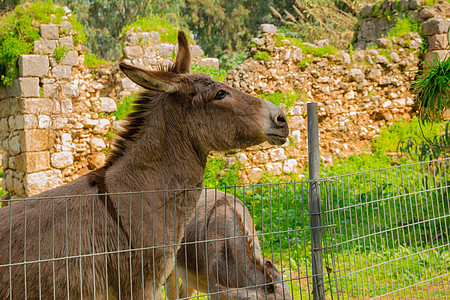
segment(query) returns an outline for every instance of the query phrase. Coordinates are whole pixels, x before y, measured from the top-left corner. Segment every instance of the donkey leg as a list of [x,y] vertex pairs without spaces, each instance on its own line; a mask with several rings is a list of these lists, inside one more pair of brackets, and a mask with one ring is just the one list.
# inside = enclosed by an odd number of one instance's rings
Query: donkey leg
[[178,299],[179,296],[177,294],[178,277],[174,271],[172,271],[172,272],[167,279],[165,285],[166,296],[169,300],[173,300]]

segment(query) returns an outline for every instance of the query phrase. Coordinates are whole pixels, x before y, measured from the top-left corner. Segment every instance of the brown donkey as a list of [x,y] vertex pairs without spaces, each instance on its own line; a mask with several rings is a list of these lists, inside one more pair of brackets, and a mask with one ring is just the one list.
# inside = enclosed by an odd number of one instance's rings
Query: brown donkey
[[120,68],[130,79],[144,88],[135,103],[135,111],[128,115],[126,127],[118,136],[104,167],[63,186],[42,193],[25,201],[18,201],[0,210],[0,299],[103,298],[108,295],[123,299],[154,299],[174,265],[174,245],[181,242],[184,234],[184,227],[193,212],[200,194],[208,154],[212,151],[223,151],[251,146],[266,141],[279,145],[284,143],[289,132],[285,116],[277,106],[233,89],[202,74],[190,74],[190,52],[187,38],[183,32],[178,32],[178,51],[175,63],[166,70],[148,71],[121,63]]
[[[211,293],[211,299],[251,299],[288,300],[292,299],[289,289],[278,270],[268,260],[264,263],[258,239],[251,215],[243,203],[237,197],[218,191],[210,190],[201,194],[194,214],[186,227],[186,234],[178,251],[175,266],[165,285],[167,297],[171,300],[193,296],[195,290],[205,293]],[[178,289],[178,277],[182,278],[182,283]]]

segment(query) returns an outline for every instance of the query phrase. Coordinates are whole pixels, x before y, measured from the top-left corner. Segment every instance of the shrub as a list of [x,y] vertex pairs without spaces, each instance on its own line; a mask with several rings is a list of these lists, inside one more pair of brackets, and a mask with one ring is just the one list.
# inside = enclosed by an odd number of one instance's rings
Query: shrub
[[[35,41],[40,38],[39,25],[49,23],[59,24],[63,22],[62,17],[66,14],[61,7],[54,5],[52,1],[28,3],[19,5],[12,11],[0,18],[0,74],[2,74],[0,80],[0,85],[11,85],[14,78],[18,76],[17,61],[20,55],[28,54],[32,53]],[[69,21],[77,32],[74,38],[74,43],[80,43],[85,41],[85,37],[82,30],[82,25],[76,21],[73,16]]]
[[260,97],[278,106],[280,106],[282,102],[285,106],[287,108],[291,107],[295,102],[295,101],[299,99],[299,93],[298,89],[293,91],[288,91],[285,93],[277,92],[273,94],[260,94]]
[[53,56],[57,63],[61,63],[60,62],[64,56],[68,51],[66,45],[58,45],[56,48],[54,53]]
[[304,54],[311,54],[318,57],[322,57],[327,54],[335,54],[339,51],[336,48],[330,45],[325,46],[321,47],[314,47],[307,45],[304,44],[300,39],[296,38],[289,38],[287,37],[283,34],[277,34],[275,38],[276,39],[275,44],[278,47],[280,47],[287,44],[287,45],[294,46],[301,48]]
[[215,156],[209,157],[207,163],[204,175],[204,180],[203,185],[206,187],[215,187],[234,186],[239,184],[239,179],[240,177],[239,172],[242,168],[242,164],[238,162],[234,163],[229,169],[225,169],[226,163],[225,159]]
[[[148,16],[143,18],[137,17],[136,21],[129,25],[125,26],[122,30],[122,34],[125,34],[127,31],[132,30],[135,32],[143,32],[156,31],[159,33],[161,42],[176,43],[177,41],[177,36],[179,28],[176,27],[167,20],[164,16],[156,14],[151,14]],[[189,43],[193,43],[191,36],[190,31],[186,29],[182,29],[186,32]]]
[[95,68],[102,65],[106,65],[111,64],[111,62],[100,58],[96,56],[96,54],[89,51],[84,51],[85,60],[84,61],[85,65],[89,68]]
[[223,80],[227,73],[224,69],[219,69],[215,67],[205,66],[196,65],[192,65],[192,72],[195,73],[204,73],[210,76],[215,80],[219,81],[223,81]]
[[227,70],[235,69],[241,64],[242,64],[247,57],[247,54],[244,52],[232,52],[230,53],[224,53],[220,58],[220,68]]
[[393,38],[391,37],[399,36],[401,37],[407,35],[412,32],[419,32],[420,28],[420,26],[418,22],[414,22],[410,20],[408,16],[404,16],[406,17],[398,18],[395,27],[391,29],[388,33],[388,38]]
[[271,58],[270,54],[268,52],[264,51],[258,53],[253,57],[257,60],[260,60],[269,61]]
[[132,94],[127,96],[123,98],[122,102],[118,101],[117,102],[117,111],[113,112],[111,115],[116,117],[116,120],[121,120],[125,118],[127,114],[131,112],[133,108],[134,104],[133,102],[137,99],[137,95],[133,93]]

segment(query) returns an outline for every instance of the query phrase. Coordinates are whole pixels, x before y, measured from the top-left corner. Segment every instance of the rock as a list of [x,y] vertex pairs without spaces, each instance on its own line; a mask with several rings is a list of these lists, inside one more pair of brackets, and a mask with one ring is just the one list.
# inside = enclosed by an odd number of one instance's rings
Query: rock
[[300,130],[294,130],[293,132],[292,130],[291,137],[292,137],[295,144],[300,143],[301,141],[301,135]]
[[121,89],[129,91],[136,90],[138,89],[138,86],[132,81],[128,78],[127,77],[120,79],[120,85]]
[[371,4],[367,4],[361,9],[360,13],[360,17],[365,17],[369,16],[369,13],[370,15],[372,9],[372,5]]
[[265,153],[261,151],[258,151],[256,154],[255,158],[258,163],[267,163],[269,159],[268,155]]
[[70,34],[69,36],[63,37],[59,39],[59,46],[65,46],[67,50],[71,51],[75,49],[74,48],[73,38]]
[[45,84],[44,83],[43,88],[44,97],[54,99],[58,96],[58,84]]
[[244,153],[237,153],[236,156],[236,160],[243,164],[245,164],[246,163],[248,159],[246,154]]
[[[11,155],[16,155],[20,153],[21,151],[21,149],[20,136],[15,136],[9,139],[9,151]],[[24,146],[26,145],[24,144],[23,144]]]
[[56,187],[62,185],[62,175],[60,170],[50,170],[29,174],[27,174],[25,180],[25,188],[27,192],[27,196],[32,196],[42,192]]
[[363,72],[359,69],[351,69],[348,74],[349,78],[350,81],[354,81],[358,83],[362,82],[365,78],[365,76]]
[[390,58],[393,63],[398,63],[400,60],[399,56],[396,52],[392,52],[390,55]]
[[438,34],[431,36],[428,40],[429,44],[428,49],[428,51],[439,50],[444,50],[448,48],[449,47],[449,43],[447,39],[447,34]]
[[271,24],[261,24],[259,28],[260,33],[262,34],[273,33],[277,33],[277,29],[275,25]]
[[132,59],[139,58],[143,56],[144,54],[142,50],[141,46],[137,45],[138,46],[125,46],[123,49],[125,58],[126,57]]
[[375,59],[375,63],[383,65],[388,65],[389,63],[388,59],[385,56],[381,55],[377,55]]
[[138,34],[130,30],[131,31],[127,31],[124,35],[124,39],[125,43],[127,43],[133,45],[138,43]]
[[16,169],[22,172],[26,172],[30,173],[42,171],[50,169],[50,155],[48,151],[43,152],[28,152],[20,154],[21,155],[16,156],[15,165]]
[[97,138],[93,137],[95,138],[91,138],[90,143],[91,152],[97,152],[105,150],[106,146],[105,142],[101,138]]
[[383,103],[382,106],[384,108],[386,108],[392,105],[392,102],[391,101],[387,101]]
[[219,68],[219,60],[216,58],[203,58],[199,60],[198,64],[201,66],[207,66],[212,67]]
[[421,41],[419,42],[415,40],[412,40],[410,44],[409,43],[409,48],[414,49],[419,49],[422,43]]
[[202,57],[204,55],[204,51],[202,50],[200,46],[196,45],[192,46],[191,47],[191,53],[193,57]]
[[150,34],[151,37],[155,43],[159,43],[160,41],[160,36],[158,32],[156,31],[151,31]]
[[298,163],[296,159],[288,159],[284,164],[283,168],[283,172],[286,173],[295,173],[299,172],[297,170]]
[[98,112],[113,112],[117,111],[117,105],[114,99],[106,97],[100,97],[99,100],[98,107],[94,107],[94,109]]
[[273,175],[281,175],[282,173],[282,163],[280,162],[276,162],[278,163],[267,163],[266,165],[267,171]]
[[392,47],[393,44],[391,40],[386,38],[378,38],[376,41],[376,43],[379,47],[384,48]]
[[15,79],[15,83],[18,89],[18,95],[21,97],[40,97],[39,86],[39,78],[35,77],[20,77],[17,79]]
[[273,161],[282,161],[286,159],[285,153],[283,148],[277,148],[270,151],[270,156]]
[[41,37],[48,40],[55,40],[59,39],[59,29],[58,25],[52,24],[41,24],[39,27]]
[[291,55],[291,51],[289,48],[285,53],[284,57],[283,58],[284,61],[288,61],[290,59]]
[[122,131],[124,127],[127,122],[125,119],[120,120],[114,121],[111,127],[111,130],[114,132],[118,132]]
[[98,134],[103,135],[107,133],[109,128],[111,124],[109,120],[107,119],[99,119],[97,125],[93,128],[93,132],[94,134]]
[[422,10],[419,12],[419,16],[420,18],[425,20],[428,19],[433,18],[435,15],[436,14],[433,8],[428,6],[424,6]]
[[56,152],[58,153],[53,153],[51,156],[51,166],[55,168],[60,169],[64,168],[73,164],[73,156],[71,152]]
[[60,63],[63,65],[75,66],[78,65],[78,55],[77,51],[68,51],[63,57]]
[[19,70],[19,76],[23,77],[32,76],[40,77],[48,75],[49,65],[49,61],[48,56],[44,55],[21,55],[18,60]]
[[76,83],[66,83],[64,87],[64,92],[66,96],[70,98],[73,97],[78,97],[79,95],[79,91],[78,84]]
[[430,35],[446,33],[450,26],[450,20],[438,19],[433,18],[423,22],[423,34],[428,36]]
[[50,131],[45,129],[29,129],[31,130],[21,131],[20,134],[20,144],[26,146],[26,151],[44,151],[48,150],[52,147],[55,139],[51,138]]
[[303,56],[302,58],[302,50],[299,48],[295,48],[292,53],[292,58],[294,62],[298,62],[302,60]]
[[289,107],[288,113],[292,116],[298,116],[302,115],[303,112],[302,107],[302,106],[297,105],[295,106],[294,106],[290,108]]
[[385,86],[390,85],[392,81],[391,78],[392,77],[386,76],[379,78],[379,85],[381,86]]
[[63,114],[67,114],[72,113],[73,107],[72,108],[72,103],[71,99],[65,99],[61,100],[61,111]]
[[72,66],[68,66],[58,65],[60,66],[55,66],[52,71],[54,77],[60,78],[67,79],[71,77]]
[[161,56],[166,57],[171,57],[175,50],[175,46],[173,44],[165,43],[161,43],[160,45],[159,43],[158,49]]
[[414,10],[418,8],[420,5],[420,0],[410,0],[409,3],[409,8],[410,10]]
[[94,170],[103,167],[106,161],[106,154],[102,152],[99,152],[92,154],[87,157],[88,168],[91,170]]
[[49,116],[47,115],[38,115],[38,128],[41,129],[50,129],[51,125],[51,120]]
[[69,33],[71,28],[72,28],[72,24],[71,23],[67,21],[63,21],[60,25],[60,32],[64,34],[68,34]]
[[394,92],[390,92],[388,95],[388,98],[392,100],[393,99],[397,98],[398,96],[398,94]]
[[368,56],[365,56],[365,61],[370,64],[373,64],[374,63],[373,60],[370,55],[366,55]]
[[380,69],[376,68],[375,68],[371,70],[367,76],[367,80],[368,79],[376,81],[381,77],[382,73]]
[[56,42],[55,40],[48,40],[40,39],[35,41],[34,42],[34,51],[32,51],[36,54],[53,54],[56,48],[57,43]]
[[340,51],[339,54],[342,58],[343,60],[343,64],[350,64],[351,62],[351,58],[350,54],[344,51]]
[[262,38],[255,38],[251,39],[250,43],[251,45],[262,46],[265,44],[265,40]]
[[320,40],[316,42],[316,44],[318,47],[322,47],[327,46],[330,44],[329,39],[322,39],[324,40]]
[[257,183],[262,176],[264,175],[264,171],[260,168],[257,167],[253,168],[248,172],[248,178],[251,183]]
[[344,98],[348,100],[351,100],[355,98],[355,94],[353,90],[350,91],[344,95]]

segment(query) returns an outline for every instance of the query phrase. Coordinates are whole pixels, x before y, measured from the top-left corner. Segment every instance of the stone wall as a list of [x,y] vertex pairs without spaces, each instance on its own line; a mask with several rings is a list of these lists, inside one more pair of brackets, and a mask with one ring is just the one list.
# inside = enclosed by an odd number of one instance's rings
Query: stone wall
[[[420,0],[411,0],[393,1],[385,0],[385,1],[365,5],[362,9],[359,16],[357,38],[354,46],[358,49],[364,49],[375,45],[382,46],[386,42],[385,38],[390,30],[396,25],[396,18],[401,15],[408,16],[410,20],[418,22],[423,28],[423,34],[427,40],[428,44],[428,51],[423,60],[430,61],[437,56],[442,60],[445,56],[450,54],[448,45],[447,32],[450,26],[450,3],[444,0],[439,1],[431,7],[421,5]],[[393,38],[401,43],[409,43],[413,46],[418,46],[421,42],[420,38],[411,40],[402,37]]]

